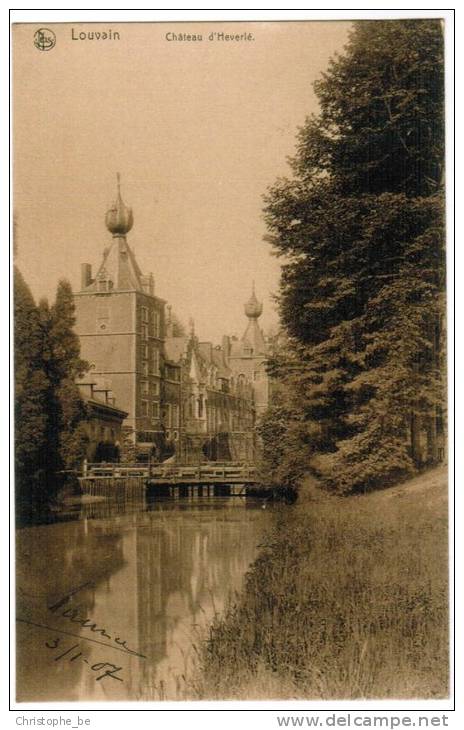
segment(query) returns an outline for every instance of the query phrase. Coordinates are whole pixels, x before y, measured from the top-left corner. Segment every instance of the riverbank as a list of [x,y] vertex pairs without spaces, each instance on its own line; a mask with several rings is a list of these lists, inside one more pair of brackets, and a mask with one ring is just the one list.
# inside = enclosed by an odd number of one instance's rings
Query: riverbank
[[196,692],[200,697],[223,699],[308,698],[321,699],[361,698],[440,698],[448,695],[448,551],[447,476],[445,468],[437,468],[390,489],[368,495],[346,498],[328,497],[307,485],[306,495],[297,504],[280,510],[273,528],[249,572],[243,592],[223,616],[214,622],[201,656],[202,678]]

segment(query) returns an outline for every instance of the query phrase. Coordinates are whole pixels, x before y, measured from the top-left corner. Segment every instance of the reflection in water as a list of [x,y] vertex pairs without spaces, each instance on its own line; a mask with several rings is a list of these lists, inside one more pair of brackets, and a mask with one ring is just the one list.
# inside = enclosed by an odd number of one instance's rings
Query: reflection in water
[[215,612],[222,611],[230,594],[240,589],[243,577],[255,554],[269,515],[260,509],[260,504],[236,498],[196,499],[163,502],[119,504],[104,502],[83,505],[72,515],[77,519],[19,530],[17,537],[17,701],[49,700],[135,700],[176,699],[178,679],[191,669],[199,633],[209,625]]

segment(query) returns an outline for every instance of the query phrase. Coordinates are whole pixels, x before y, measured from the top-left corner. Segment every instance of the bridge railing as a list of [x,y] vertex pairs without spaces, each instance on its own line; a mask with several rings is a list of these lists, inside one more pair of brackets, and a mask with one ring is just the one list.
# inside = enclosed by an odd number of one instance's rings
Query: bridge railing
[[232,479],[252,479],[256,472],[255,466],[241,462],[237,463],[226,462],[220,463],[216,462],[207,464],[193,465],[167,464],[157,464],[137,463],[125,465],[114,463],[103,464],[99,463],[87,463],[84,467],[82,477],[113,477],[144,476],[154,480],[183,481],[188,479],[209,482]]
[[85,476],[117,476],[121,477],[128,476],[144,476],[148,475],[149,469],[149,465],[146,463],[135,463],[126,465],[115,463],[99,463],[90,463],[84,464],[82,475]]
[[253,478],[256,472],[255,467],[247,465],[239,465],[231,464],[228,466],[204,465],[196,466],[182,465],[170,466],[152,466],[149,473],[150,478],[156,480],[182,480],[191,479],[196,481],[213,482],[222,481],[226,482],[230,479],[238,479]]

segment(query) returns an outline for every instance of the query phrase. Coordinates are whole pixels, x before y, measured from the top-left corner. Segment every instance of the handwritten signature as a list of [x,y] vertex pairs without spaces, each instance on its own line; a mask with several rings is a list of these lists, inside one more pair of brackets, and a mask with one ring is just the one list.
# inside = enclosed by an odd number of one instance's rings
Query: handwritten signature
[[[70,590],[58,600],[47,606],[48,611],[54,615],[65,618],[72,624],[77,624],[84,629],[88,629],[91,635],[81,635],[72,631],[48,625],[48,622],[42,623],[26,618],[16,618],[18,622],[27,624],[48,631],[52,635],[61,634],[45,641],[45,646],[51,650],[58,649],[60,653],[52,658],[56,662],[63,660],[74,662],[78,659],[87,664],[92,671],[99,674],[95,680],[99,681],[107,677],[122,682],[123,678],[119,674],[124,669],[110,662],[95,662],[91,664],[85,653],[85,648],[82,647],[81,642],[91,642],[120,652],[124,654],[146,659],[146,656],[128,646],[127,641],[116,635],[112,635],[107,628],[102,627],[81,612],[82,607],[80,604],[72,605],[75,596],[85,588],[93,586],[92,582],[87,582]],[[24,590],[18,589],[25,596],[29,595]],[[67,636],[79,642],[73,644]]]
[[72,606],[68,605],[72,602],[74,596],[85,588],[94,584],[87,582],[69,591],[57,601],[47,607],[50,612],[65,618],[72,624],[77,624],[84,628],[89,629],[93,634],[97,634],[104,638],[108,639],[116,644],[111,648],[122,650],[127,653],[142,658],[146,658],[146,656],[135,650],[128,647],[126,640],[122,639],[118,636],[112,636],[105,627],[100,627],[89,618],[80,614],[81,605]]

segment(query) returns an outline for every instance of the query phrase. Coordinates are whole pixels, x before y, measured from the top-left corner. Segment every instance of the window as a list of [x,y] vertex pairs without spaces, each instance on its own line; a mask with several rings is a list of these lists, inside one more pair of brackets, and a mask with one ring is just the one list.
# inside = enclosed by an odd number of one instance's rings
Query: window
[[155,311],[153,311],[153,315],[152,332],[154,337],[159,338],[160,334],[160,319],[159,312]]
[[141,331],[142,338],[143,340],[147,340],[148,338],[148,327],[146,324],[142,324]]
[[168,403],[165,408],[165,424],[167,428],[179,428],[179,408],[178,404],[174,404]]
[[155,443],[156,439],[156,434],[152,431],[139,431],[137,434],[137,442],[140,443]]
[[149,392],[149,385],[148,381],[142,381],[141,386],[141,391],[143,395],[148,396]]
[[165,370],[165,376],[167,380],[170,380],[176,382],[180,382],[180,369],[179,367],[175,367],[168,365],[166,365]]
[[142,400],[141,403],[141,415],[144,416],[148,416],[148,401],[144,400]]
[[159,351],[156,347],[153,349],[152,356],[152,370],[153,374],[159,374]]
[[159,417],[159,402],[155,401],[153,401],[152,404],[152,417],[158,419]]
[[148,323],[148,308],[144,306],[142,306],[141,309],[141,319],[142,323]]
[[149,355],[148,344],[143,344],[142,347],[142,358],[148,360]]
[[145,360],[142,364],[142,372],[144,376],[148,376],[148,362],[146,361]]
[[97,329],[102,331],[107,329],[109,325],[109,308],[107,302],[97,303],[96,317],[97,319]]
[[159,381],[153,381],[152,384],[152,393],[154,396],[158,396],[160,391]]

